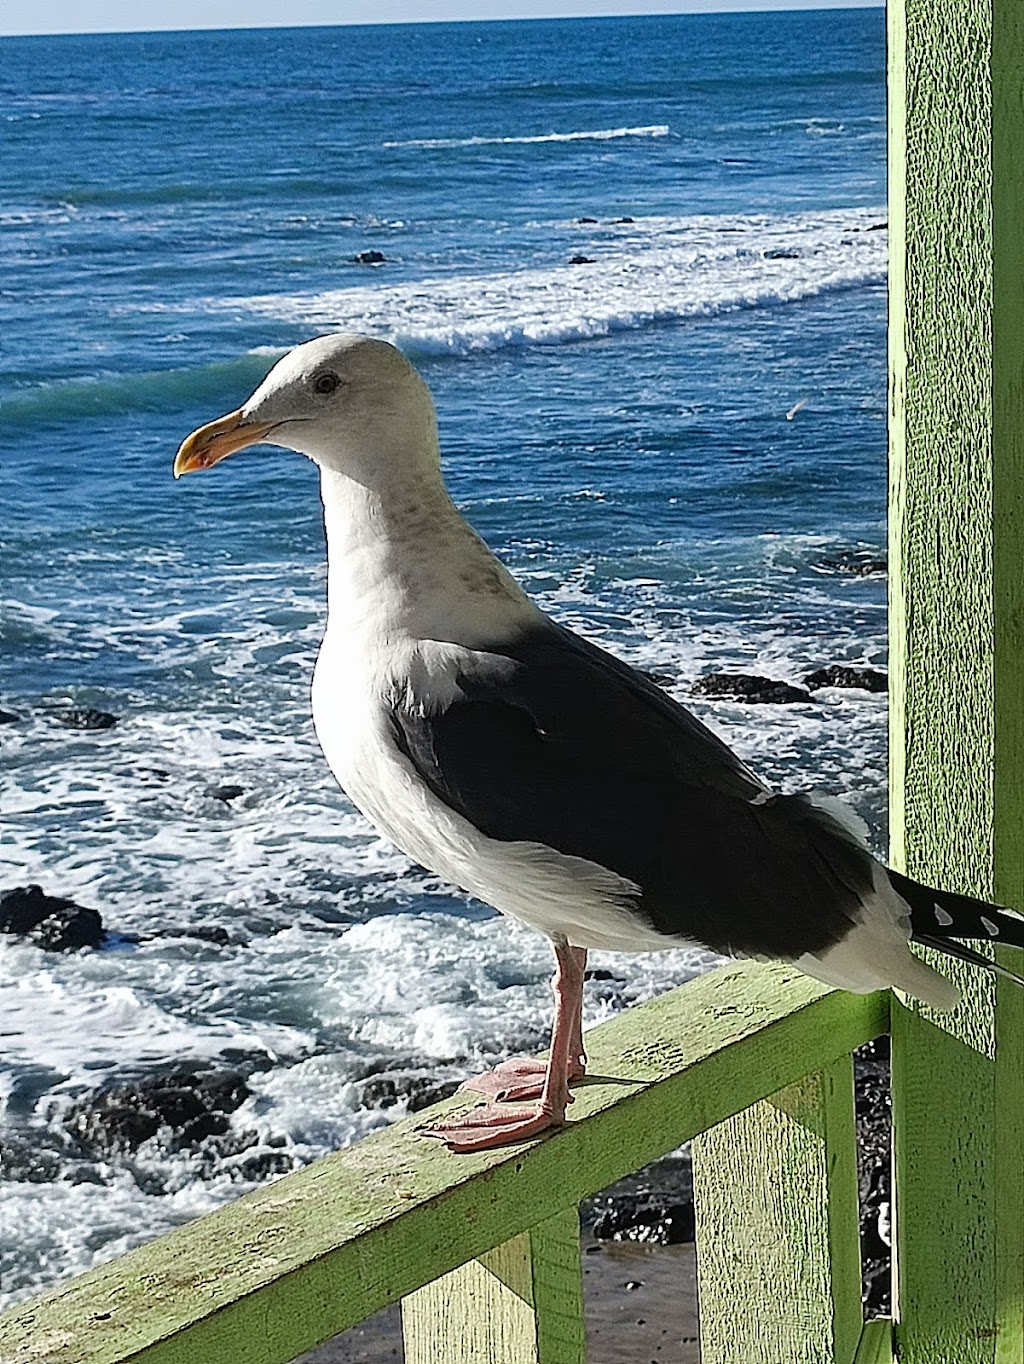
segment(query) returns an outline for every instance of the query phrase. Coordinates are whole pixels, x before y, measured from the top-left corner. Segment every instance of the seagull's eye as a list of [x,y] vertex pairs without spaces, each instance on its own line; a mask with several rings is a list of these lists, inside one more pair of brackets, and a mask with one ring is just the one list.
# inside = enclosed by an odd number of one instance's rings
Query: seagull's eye
[[335,392],[339,386],[340,380],[338,375],[330,371],[325,371],[316,376],[313,382],[314,391],[319,395],[327,396]]

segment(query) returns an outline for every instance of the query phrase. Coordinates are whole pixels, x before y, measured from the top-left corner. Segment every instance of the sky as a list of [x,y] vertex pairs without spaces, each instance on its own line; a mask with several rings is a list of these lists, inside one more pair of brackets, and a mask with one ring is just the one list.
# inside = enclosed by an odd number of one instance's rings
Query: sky
[[875,7],[883,0],[4,0],[0,10],[0,35],[177,30],[223,28],[417,22],[480,19],[563,17],[656,13],[684,13],[789,9]]

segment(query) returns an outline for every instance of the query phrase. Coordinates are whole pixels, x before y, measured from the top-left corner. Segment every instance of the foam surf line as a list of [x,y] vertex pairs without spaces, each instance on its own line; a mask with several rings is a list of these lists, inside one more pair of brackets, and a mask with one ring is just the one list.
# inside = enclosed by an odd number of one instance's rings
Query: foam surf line
[[506,145],[525,145],[582,141],[601,141],[628,138],[659,138],[669,136],[669,125],[651,125],[639,127],[625,127],[603,130],[512,136],[473,136],[466,138],[417,139],[403,141],[388,141],[381,144],[384,149],[418,148],[423,149],[468,148],[479,146]]
[[412,355],[467,354],[534,345],[577,341],[689,317],[712,316],[747,308],[784,305],[824,293],[885,281],[887,265],[886,233],[872,230],[880,210],[834,210],[822,213],[748,217],[732,216],[651,220],[616,230],[599,226],[580,241],[596,254],[584,264],[533,265],[521,270],[355,286],[303,294],[275,294],[201,300],[188,306],[214,313],[239,311],[314,330],[366,332],[389,340]]

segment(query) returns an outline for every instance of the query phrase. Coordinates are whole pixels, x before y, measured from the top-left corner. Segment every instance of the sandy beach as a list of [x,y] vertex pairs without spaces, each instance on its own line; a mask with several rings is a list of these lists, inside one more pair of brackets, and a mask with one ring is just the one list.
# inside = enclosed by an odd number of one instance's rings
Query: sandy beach
[[[700,1357],[698,1340],[694,1244],[663,1246],[623,1242],[599,1242],[589,1237],[582,1245],[588,1364],[698,1364]],[[395,1305],[303,1357],[301,1364],[388,1364],[403,1359],[400,1311]]]

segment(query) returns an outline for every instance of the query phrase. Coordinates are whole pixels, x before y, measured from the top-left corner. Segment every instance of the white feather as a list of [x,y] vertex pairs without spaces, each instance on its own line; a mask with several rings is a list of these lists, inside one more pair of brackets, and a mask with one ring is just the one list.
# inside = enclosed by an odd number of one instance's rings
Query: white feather
[[895,987],[941,1009],[952,1008],[959,1001],[959,991],[952,983],[912,952],[910,945],[910,908],[893,888],[883,867],[875,863],[873,893],[863,905],[861,920],[839,944],[819,954],[806,954],[794,960],[794,965],[814,978],[856,993]]

